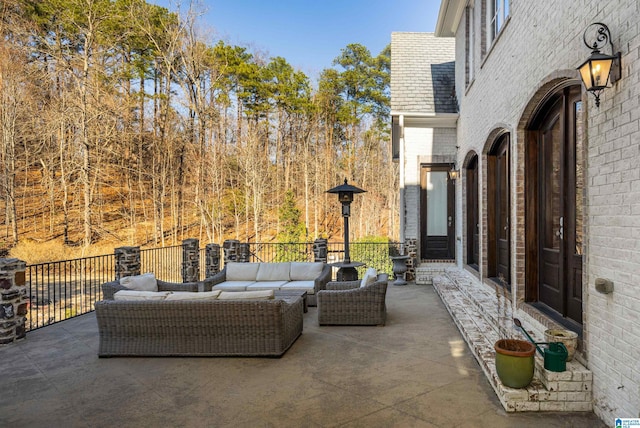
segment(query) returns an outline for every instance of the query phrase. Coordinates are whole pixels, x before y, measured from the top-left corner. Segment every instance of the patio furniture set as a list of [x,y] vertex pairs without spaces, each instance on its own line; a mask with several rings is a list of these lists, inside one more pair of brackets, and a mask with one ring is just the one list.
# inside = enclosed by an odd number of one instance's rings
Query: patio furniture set
[[385,300],[388,278],[386,274],[377,274],[375,269],[368,269],[361,281],[331,282],[331,267],[323,263],[283,262],[279,263],[228,263],[221,272],[201,282],[173,283],[158,280],[151,274],[128,277],[103,284],[103,300],[95,303],[95,308],[100,337],[98,355],[102,357],[127,356],[258,356],[281,357],[302,333],[303,317],[307,305],[317,307],[319,325],[384,325],[386,318]]

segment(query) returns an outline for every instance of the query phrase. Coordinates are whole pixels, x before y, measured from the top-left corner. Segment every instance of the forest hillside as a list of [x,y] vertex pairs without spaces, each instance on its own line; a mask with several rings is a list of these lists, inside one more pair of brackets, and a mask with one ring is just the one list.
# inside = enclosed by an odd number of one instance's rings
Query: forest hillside
[[[212,38],[193,8],[179,14],[141,0],[4,0],[0,6],[0,203],[3,209],[0,247],[31,262],[111,252],[114,247],[125,245],[158,246],[175,244],[188,237],[199,238],[202,244],[233,238],[256,243],[296,238],[305,242],[320,237],[341,241],[342,223],[337,197],[325,191],[347,180],[368,192],[355,196],[350,225],[353,239],[369,236],[397,237],[397,165],[390,159],[389,112],[389,47],[374,57],[364,45],[348,44],[313,82],[281,57],[271,57]],[[292,210],[299,222],[284,232],[282,218],[291,219]]]

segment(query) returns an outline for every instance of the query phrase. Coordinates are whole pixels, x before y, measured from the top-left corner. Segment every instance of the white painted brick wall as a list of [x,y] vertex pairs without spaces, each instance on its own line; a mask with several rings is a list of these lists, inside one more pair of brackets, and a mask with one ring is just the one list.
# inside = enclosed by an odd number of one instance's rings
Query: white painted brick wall
[[419,239],[419,230],[420,181],[420,164],[433,157],[455,156],[456,134],[456,128],[435,128],[415,126],[406,126],[404,131],[405,143],[405,177],[404,181],[405,201],[405,239]]
[[[530,1],[511,0],[511,18],[486,58],[481,58],[479,49],[480,33],[478,28],[476,34],[477,41],[475,81],[466,89],[464,79],[464,20],[460,26],[456,38],[456,87],[461,109],[458,125],[459,163],[470,150],[482,153],[491,132],[497,128],[508,128],[512,133],[512,161],[516,163],[520,120],[529,102],[553,73],[579,77],[575,69],[590,53],[582,41],[584,29],[592,22],[603,22],[609,26],[616,49],[622,52],[622,80],[602,93],[600,109],[596,108],[591,94],[587,107],[588,126],[587,135],[587,204],[588,220],[584,292],[588,367],[593,371],[594,410],[606,423],[611,424],[614,417],[640,417],[640,2],[633,0],[615,0],[604,2],[589,0],[574,2],[563,0]],[[609,295],[601,295],[594,290],[594,280],[601,277],[614,281],[615,291]],[[480,0],[475,1],[475,13],[480,14]],[[515,184],[511,200],[515,201]],[[458,217],[463,213],[458,205]]]

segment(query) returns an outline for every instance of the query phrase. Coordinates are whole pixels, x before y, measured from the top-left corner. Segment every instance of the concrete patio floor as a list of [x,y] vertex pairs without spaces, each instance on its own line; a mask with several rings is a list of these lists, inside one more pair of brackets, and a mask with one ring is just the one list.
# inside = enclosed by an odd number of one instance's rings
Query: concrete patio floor
[[0,348],[2,365],[0,403],[0,427],[330,427],[601,427],[605,426],[593,413],[506,413],[433,288],[410,284],[402,287],[390,285],[387,296],[388,318],[386,327],[318,327],[316,308],[311,307],[305,316],[303,333],[282,358],[119,358],[101,359],[97,358],[98,336],[95,315],[89,314],[28,333],[26,339]]

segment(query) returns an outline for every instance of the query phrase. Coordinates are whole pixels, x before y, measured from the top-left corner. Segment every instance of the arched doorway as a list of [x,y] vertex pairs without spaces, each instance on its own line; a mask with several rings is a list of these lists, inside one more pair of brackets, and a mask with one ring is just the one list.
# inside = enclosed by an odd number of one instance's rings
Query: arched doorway
[[510,244],[510,190],[511,186],[509,174],[510,136],[507,132],[497,138],[487,156],[487,270],[487,276],[510,288],[511,279],[510,270],[511,251]]
[[547,98],[535,114],[528,127],[526,149],[526,215],[527,277],[526,300],[537,302],[543,310],[582,325],[582,267],[584,198],[583,194],[585,181],[582,123],[582,94],[580,85],[568,85],[558,90]]

